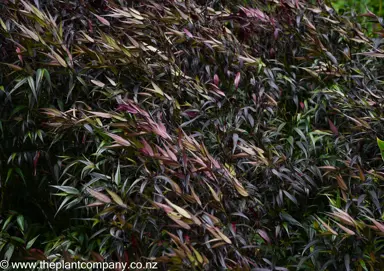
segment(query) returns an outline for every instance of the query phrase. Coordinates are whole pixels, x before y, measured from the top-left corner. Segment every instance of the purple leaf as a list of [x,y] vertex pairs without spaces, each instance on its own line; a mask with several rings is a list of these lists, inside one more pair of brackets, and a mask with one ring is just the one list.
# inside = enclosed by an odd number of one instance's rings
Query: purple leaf
[[338,129],[337,128],[333,123],[331,120],[328,120],[331,131],[337,136],[339,135]]
[[219,84],[219,78],[217,74],[215,74],[214,77],[214,83],[217,87]]
[[235,89],[237,89],[240,81],[241,76],[239,71],[236,75],[234,82],[235,86]]
[[184,28],[183,30],[189,38],[193,38],[193,36],[188,30]]
[[147,155],[152,156],[154,155],[153,149],[151,147],[145,139],[142,139],[142,142],[144,146],[141,150],[141,151]]
[[118,111],[123,111],[134,114],[137,114],[138,112],[133,106],[125,104],[119,104],[117,108]]
[[109,20],[108,22],[105,18],[104,18],[95,14],[94,14],[99,21],[103,24],[109,26],[110,26]]
[[271,241],[268,235],[264,230],[258,229],[257,231],[260,236],[268,243],[271,243]]

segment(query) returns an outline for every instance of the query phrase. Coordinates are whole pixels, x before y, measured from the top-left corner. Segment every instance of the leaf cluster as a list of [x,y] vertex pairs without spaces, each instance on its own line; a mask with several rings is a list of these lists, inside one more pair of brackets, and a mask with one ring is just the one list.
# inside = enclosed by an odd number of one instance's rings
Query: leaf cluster
[[[3,7],[0,22],[1,58],[0,126],[1,130],[0,161],[2,202],[0,208],[7,218],[2,220],[1,245],[6,258],[27,256],[32,259],[157,261],[167,270],[328,270],[380,270],[384,268],[383,250],[383,163],[376,140],[384,131],[382,110],[383,94],[381,42],[368,39],[354,17],[341,16],[326,4],[284,0],[253,1],[245,6],[226,5],[225,1],[164,1],[67,1],[56,5],[48,1],[14,1]],[[27,218],[26,208],[35,208],[42,218]],[[36,237],[34,224],[46,233]],[[13,238],[12,230],[22,237]]]

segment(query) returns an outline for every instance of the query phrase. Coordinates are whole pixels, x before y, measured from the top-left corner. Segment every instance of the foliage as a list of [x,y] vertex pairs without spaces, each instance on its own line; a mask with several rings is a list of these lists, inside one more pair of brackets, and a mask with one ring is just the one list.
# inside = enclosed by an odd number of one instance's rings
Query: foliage
[[222,1],[163,1],[51,2],[11,2],[1,7],[1,73],[0,112],[1,136],[0,153],[2,230],[0,248],[5,258],[151,261],[161,262],[163,270],[241,270],[380,270],[384,269],[383,248],[383,164],[377,142],[384,130],[382,119],[383,87],[380,42],[370,42],[354,17],[340,16],[329,6],[301,1],[253,1],[245,7]]
[[[383,18],[384,14],[383,4],[382,1],[370,0],[358,0],[360,1],[350,0],[332,0],[332,6],[337,10],[339,14],[348,14],[348,15],[352,14],[357,17],[360,23],[366,30],[368,36],[375,36],[378,31],[382,30],[383,20],[382,18],[378,18],[379,20],[372,20],[371,18],[373,13]],[[379,36],[382,36],[382,33],[379,33]]]
[[381,1],[371,0],[362,0],[358,1],[346,0],[348,1],[342,0],[333,0],[333,5],[337,10],[341,10],[341,9],[345,10],[352,9],[358,12],[359,13],[365,13],[367,9],[368,9],[372,12],[381,16],[383,15],[383,4]]

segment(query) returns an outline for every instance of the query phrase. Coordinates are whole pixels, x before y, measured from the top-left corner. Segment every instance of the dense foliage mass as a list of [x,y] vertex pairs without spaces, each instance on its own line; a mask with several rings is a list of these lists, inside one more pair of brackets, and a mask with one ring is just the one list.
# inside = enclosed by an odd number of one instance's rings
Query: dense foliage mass
[[332,0],[332,2],[335,8],[341,10],[346,11],[350,11],[360,13],[364,13],[368,10],[367,9],[374,13],[382,16],[384,9],[383,11],[384,6],[382,1],[372,0]]
[[16,260],[27,259],[159,262],[162,270],[384,270],[383,162],[376,139],[383,136],[383,72],[381,42],[368,39],[354,18],[340,16],[330,7],[320,3],[313,5],[301,0],[276,0],[254,1],[244,7],[233,1],[115,1],[10,1],[0,7],[0,126],[1,220],[0,247],[3,258]]

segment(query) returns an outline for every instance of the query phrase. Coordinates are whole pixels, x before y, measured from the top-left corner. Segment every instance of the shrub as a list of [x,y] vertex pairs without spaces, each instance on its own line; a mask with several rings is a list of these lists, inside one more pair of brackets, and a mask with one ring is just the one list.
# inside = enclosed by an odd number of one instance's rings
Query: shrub
[[[148,261],[160,261],[163,269],[214,270],[335,270],[378,270],[384,267],[382,253],[384,225],[383,218],[382,162],[375,138],[383,132],[381,64],[379,50],[364,34],[355,19],[337,15],[333,9],[323,4],[312,5],[304,1],[254,1],[245,7],[228,5],[224,2],[177,1],[83,2],[52,3],[40,2],[38,6],[21,1],[3,6],[1,21],[3,91],[1,95],[2,151],[1,165],[2,181],[2,247],[6,258],[61,259]],[[33,217],[27,210],[32,210],[42,217]]]

